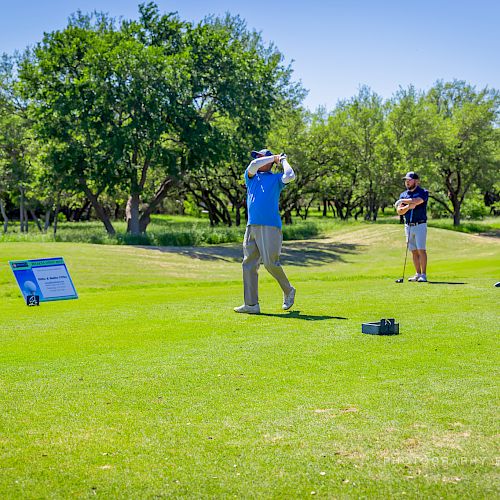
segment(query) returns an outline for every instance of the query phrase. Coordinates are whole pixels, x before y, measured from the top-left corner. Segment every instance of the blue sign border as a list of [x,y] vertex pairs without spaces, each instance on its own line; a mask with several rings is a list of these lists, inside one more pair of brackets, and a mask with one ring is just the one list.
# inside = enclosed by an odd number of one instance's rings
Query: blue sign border
[[[56,257],[54,258],[48,258],[25,260],[9,261],[9,263],[25,301],[28,295],[38,295],[40,298],[40,302],[49,302],[53,301],[79,299],[75,287],[63,258],[64,257]],[[68,276],[69,282],[75,294],[45,298],[41,290],[37,280],[32,270],[34,268],[46,268],[54,266],[63,266]],[[26,286],[27,282],[31,284],[27,290]]]

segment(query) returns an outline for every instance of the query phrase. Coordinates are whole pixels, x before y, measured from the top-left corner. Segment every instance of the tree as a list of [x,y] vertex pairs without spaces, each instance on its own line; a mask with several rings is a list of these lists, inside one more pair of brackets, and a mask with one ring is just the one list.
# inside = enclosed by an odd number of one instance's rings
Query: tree
[[318,188],[317,181],[323,172],[323,166],[319,160],[320,156],[312,148],[309,131],[311,119],[308,112],[297,106],[294,102],[284,103],[274,116],[273,127],[269,136],[269,143],[272,149],[277,152],[283,151],[287,153],[290,163],[294,169],[297,178],[287,186],[280,196],[280,208],[285,224],[292,224],[292,214],[303,218],[307,217],[308,211],[314,200],[318,198]]
[[[0,63],[0,178],[2,182],[0,186],[0,198],[10,191],[10,197],[19,202],[20,232],[28,232],[28,210],[40,228],[39,222],[34,212],[33,206],[29,204],[29,194],[33,186],[33,168],[37,161],[38,147],[31,130],[31,124],[26,113],[26,104],[19,95],[17,88],[16,72],[19,59],[18,55],[10,57],[4,54]],[[6,231],[8,220],[3,203],[1,203],[0,208],[4,221],[4,231]],[[13,194],[15,189],[18,195]]]
[[311,157],[311,161],[316,163],[321,170],[321,175],[318,185],[318,192],[323,205],[323,215],[327,216],[328,206],[340,219],[345,220],[353,216],[353,210],[361,211],[363,206],[358,182],[360,173],[358,163],[352,159],[352,152],[349,146],[348,110],[337,107],[328,116],[323,112],[317,113],[314,117],[309,132],[309,149]]
[[387,159],[387,146],[385,136],[385,122],[387,110],[380,97],[367,87],[362,87],[357,95],[350,99],[339,102],[335,109],[327,116],[321,113],[315,116],[309,134],[314,145],[311,150],[312,161],[323,166],[323,172],[319,187],[324,206],[324,214],[328,203],[332,202],[338,215],[342,220],[365,211],[365,218],[375,220],[379,209],[385,202],[391,185],[393,165]]
[[196,165],[186,165],[182,172],[182,185],[208,212],[211,224],[223,223],[230,225],[235,221],[236,225],[240,225],[245,204],[246,192],[243,179],[243,171],[249,160],[249,150],[267,143],[266,138],[278,114],[286,112],[300,103],[304,96],[302,86],[291,82],[291,68],[282,64],[283,57],[273,45],[266,47],[258,33],[248,31],[244,22],[238,17],[227,16],[222,19],[209,17],[193,33],[192,47],[196,47],[195,67],[198,77],[194,94],[198,112],[205,120],[207,128],[203,144],[190,146],[191,155],[196,152]]
[[498,92],[486,88],[478,91],[472,86],[462,81],[455,81],[446,83],[438,82],[423,98],[422,106],[433,115],[428,125],[432,133],[425,141],[421,141],[421,152],[420,157],[428,162],[427,168],[431,185],[431,197],[443,206],[453,217],[455,226],[460,224],[462,204],[472,188],[488,182],[494,182],[500,164],[498,154],[500,143],[497,131],[499,112],[500,97]]
[[[50,163],[68,188],[74,188],[76,182],[89,200],[110,234],[115,233],[109,217],[99,201],[99,193],[111,195],[121,188],[129,191],[128,210],[129,231],[135,234],[145,231],[153,212],[167,195],[177,176],[185,177],[195,168],[211,168],[228,159],[228,154],[241,155],[234,138],[262,136],[268,128],[272,104],[289,89],[287,69],[281,65],[282,56],[275,48],[264,46],[259,34],[248,31],[240,18],[208,19],[195,26],[181,21],[174,14],[160,15],[157,6],[151,3],[140,7],[139,21],[124,21],[119,27],[104,15],[75,16],[64,31],[47,34],[34,51],[33,57],[25,62],[21,74],[26,95],[31,101],[38,132],[51,146]],[[150,192],[148,178],[154,171],[157,185],[148,202],[143,198]],[[230,126],[236,133],[226,134]]]

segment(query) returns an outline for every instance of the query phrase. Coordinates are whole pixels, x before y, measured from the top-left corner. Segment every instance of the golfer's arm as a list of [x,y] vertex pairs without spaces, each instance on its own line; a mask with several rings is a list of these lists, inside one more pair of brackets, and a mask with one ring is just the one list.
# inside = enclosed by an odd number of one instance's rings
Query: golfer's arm
[[274,162],[274,156],[267,156],[259,158],[253,160],[248,166],[246,170],[248,171],[249,177],[253,177],[257,172],[260,168]]
[[421,204],[425,202],[424,201],[422,198],[416,197],[418,198],[413,198],[408,200],[408,203],[409,209],[412,209]]
[[407,213],[410,209],[410,206],[408,205],[399,205],[397,209],[398,216],[399,215],[403,215]]
[[282,162],[281,161],[284,171],[284,172],[282,176],[282,181],[285,185],[286,184],[294,180],[296,176],[295,177],[295,173],[290,165],[287,160],[288,159],[283,159]]

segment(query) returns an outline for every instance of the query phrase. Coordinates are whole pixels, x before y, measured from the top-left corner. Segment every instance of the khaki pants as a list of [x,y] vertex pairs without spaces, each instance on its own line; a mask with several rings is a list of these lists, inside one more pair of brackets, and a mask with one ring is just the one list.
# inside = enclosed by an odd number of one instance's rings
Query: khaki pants
[[258,271],[261,260],[267,270],[277,281],[285,294],[289,294],[292,288],[289,281],[284,272],[279,261],[282,243],[282,232],[280,228],[272,226],[256,225],[249,225],[246,229],[243,245],[244,258],[242,265],[243,269],[244,291],[244,300],[246,305],[253,305],[258,304]]

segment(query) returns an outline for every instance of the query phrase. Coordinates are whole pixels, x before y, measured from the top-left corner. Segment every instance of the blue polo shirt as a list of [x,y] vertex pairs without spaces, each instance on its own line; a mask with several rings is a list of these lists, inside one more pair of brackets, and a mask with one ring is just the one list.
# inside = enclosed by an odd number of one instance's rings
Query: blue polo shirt
[[427,214],[426,212],[428,199],[429,197],[429,192],[418,185],[413,191],[407,190],[400,194],[400,199],[417,198],[421,198],[425,202],[417,206],[414,209],[410,210],[404,215],[406,223],[427,222]]
[[281,228],[282,223],[279,211],[279,199],[281,191],[284,189],[285,185],[282,181],[282,174],[269,172],[257,172],[256,175],[250,178],[246,169],[245,174],[245,181],[247,189],[247,197],[248,219],[247,225],[262,225],[273,226]]

